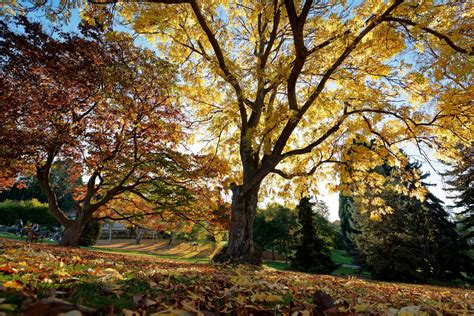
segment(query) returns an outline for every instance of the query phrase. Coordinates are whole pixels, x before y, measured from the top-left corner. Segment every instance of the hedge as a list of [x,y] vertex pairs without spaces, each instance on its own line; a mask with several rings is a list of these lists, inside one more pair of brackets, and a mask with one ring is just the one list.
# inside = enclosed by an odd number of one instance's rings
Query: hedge
[[21,219],[25,225],[29,222],[47,226],[59,226],[59,223],[50,212],[46,203],[42,203],[35,199],[25,201],[15,201],[7,200],[0,203],[0,225],[12,226],[18,224],[18,220]]

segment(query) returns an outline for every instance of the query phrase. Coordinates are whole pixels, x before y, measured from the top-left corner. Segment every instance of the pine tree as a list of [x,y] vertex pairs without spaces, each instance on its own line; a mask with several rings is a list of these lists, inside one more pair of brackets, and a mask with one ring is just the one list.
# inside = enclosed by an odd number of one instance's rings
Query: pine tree
[[[393,280],[416,281],[425,280],[429,278],[451,279],[461,276],[461,271],[472,273],[469,260],[463,253],[466,245],[459,237],[455,229],[455,224],[449,220],[449,214],[445,209],[442,202],[432,194],[428,192],[424,201],[388,190],[379,195],[394,211],[375,221],[370,219],[370,209],[363,209],[359,206],[358,211],[351,213],[354,218],[355,226],[362,233],[353,235],[357,251],[363,255],[365,268],[370,271],[375,278]],[[403,184],[409,191],[421,186],[427,188],[427,184],[421,181],[427,177],[425,173],[419,181],[410,180]],[[390,177],[390,182],[395,183],[403,182],[396,174],[396,168],[389,168],[385,167],[381,170],[392,170],[384,176]],[[419,172],[420,164],[405,165],[406,169]]]
[[447,190],[456,192],[453,197],[455,200],[454,207],[461,210],[457,215],[458,221],[463,238],[467,241],[474,239],[474,146],[469,147],[464,147],[461,151],[461,158],[457,164],[449,171],[444,175],[449,177],[447,183],[452,187]]
[[297,208],[299,221],[300,225],[300,229],[297,234],[299,238],[299,242],[296,247],[296,251],[293,259],[292,260],[292,267],[304,271],[318,273],[329,273],[338,267],[331,259],[329,249],[325,241],[321,237],[317,236],[314,224],[314,219],[313,204],[307,196],[301,199]]
[[342,241],[345,249],[348,253],[353,254],[355,253],[355,246],[353,240],[352,235],[358,232],[354,227],[354,222],[353,218],[352,213],[354,209],[354,201],[350,196],[346,196],[340,193],[339,198],[339,214],[341,231],[342,237]]

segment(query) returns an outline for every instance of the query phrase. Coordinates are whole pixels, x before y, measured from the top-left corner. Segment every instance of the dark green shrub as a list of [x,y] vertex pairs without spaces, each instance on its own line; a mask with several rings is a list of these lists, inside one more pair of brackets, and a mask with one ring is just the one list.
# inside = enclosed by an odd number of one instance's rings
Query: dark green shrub
[[95,244],[96,244],[98,238],[100,233],[101,225],[99,221],[95,220],[91,220],[84,228],[79,239],[79,245],[82,246],[91,246]]

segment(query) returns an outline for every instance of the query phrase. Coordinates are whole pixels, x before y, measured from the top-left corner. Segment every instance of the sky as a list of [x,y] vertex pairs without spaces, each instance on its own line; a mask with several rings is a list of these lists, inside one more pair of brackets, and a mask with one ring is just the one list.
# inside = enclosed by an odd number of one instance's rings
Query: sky
[[[426,181],[434,185],[429,187],[429,189],[435,196],[444,201],[446,206],[452,204],[451,200],[447,196],[446,191],[442,189],[446,187],[441,176],[436,172],[442,172],[446,170],[446,166],[436,162],[433,151],[427,150],[428,157],[430,160],[430,164],[423,160],[418,151],[413,145],[409,145],[402,149],[411,157],[422,162],[422,170],[430,175]],[[339,219],[338,213],[339,201],[339,193],[330,193],[326,188],[326,183],[318,183],[320,193],[317,198],[325,202],[329,209],[329,220],[334,221]],[[80,20],[79,11],[76,9],[71,12],[71,17],[69,23],[61,26],[61,31],[72,32],[77,32],[77,26]],[[51,26],[51,22],[43,16],[37,13],[29,15],[34,19],[39,22],[47,29]],[[150,49],[155,49],[147,40],[139,36],[135,39],[137,45],[146,47]],[[274,200],[270,199],[265,199],[262,204],[266,204],[267,202],[278,201],[278,199]],[[126,27],[120,26],[117,29],[121,31],[127,31]],[[436,170],[432,169],[434,165]]]

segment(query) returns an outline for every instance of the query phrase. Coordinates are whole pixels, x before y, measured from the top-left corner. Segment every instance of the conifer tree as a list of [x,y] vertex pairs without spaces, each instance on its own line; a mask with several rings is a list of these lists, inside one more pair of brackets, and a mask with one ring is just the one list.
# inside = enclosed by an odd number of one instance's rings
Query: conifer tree
[[308,197],[303,197],[300,201],[297,208],[299,221],[300,225],[300,229],[297,234],[299,240],[294,257],[292,261],[292,267],[303,271],[319,273],[328,273],[334,270],[337,266],[331,259],[328,246],[322,238],[316,235],[316,231],[314,225],[314,221],[313,204]]
[[[361,233],[352,235],[357,251],[363,256],[365,268],[370,271],[374,277],[381,279],[411,281],[421,281],[429,278],[450,279],[461,277],[461,271],[472,274],[471,264],[468,259],[463,253],[467,244],[460,239],[455,229],[455,224],[449,220],[449,214],[445,209],[442,201],[427,191],[424,201],[388,190],[384,190],[380,195],[372,197],[372,201],[381,197],[393,210],[391,214],[386,214],[381,217],[372,216],[370,207],[363,208],[356,205],[356,211],[351,213],[354,219],[355,227]],[[426,189],[428,185],[422,181],[429,175],[421,173],[419,163],[410,163],[403,168],[421,175],[418,181],[406,181],[399,177],[400,172],[399,168],[389,168],[382,166],[379,170],[390,170],[383,175],[391,179],[385,184],[401,183],[409,191],[421,187]]]
[[455,166],[444,175],[449,177],[447,183],[452,187],[447,190],[455,192],[454,196],[455,200],[454,207],[461,210],[457,214],[458,222],[460,225],[461,236],[467,241],[474,239],[474,146],[463,147],[461,151],[461,158]]

